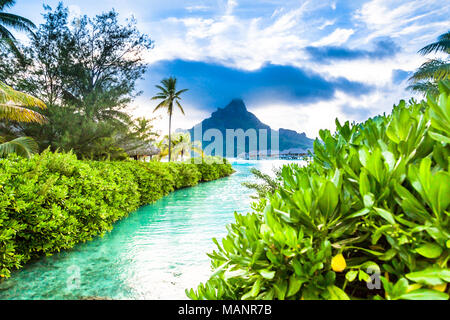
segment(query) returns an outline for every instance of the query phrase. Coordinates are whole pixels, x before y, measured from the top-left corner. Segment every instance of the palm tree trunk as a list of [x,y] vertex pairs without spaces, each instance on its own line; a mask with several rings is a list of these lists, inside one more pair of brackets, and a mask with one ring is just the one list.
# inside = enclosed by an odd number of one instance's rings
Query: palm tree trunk
[[169,117],[169,150],[168,154],[169,160],[168,160],[170,163],[171,159],[171,119],[172,115],[170,112]]

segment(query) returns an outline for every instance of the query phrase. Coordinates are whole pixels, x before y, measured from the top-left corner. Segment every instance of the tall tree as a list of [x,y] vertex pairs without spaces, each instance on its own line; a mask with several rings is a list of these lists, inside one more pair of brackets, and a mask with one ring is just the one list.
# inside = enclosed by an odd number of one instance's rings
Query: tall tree
[[408,88],[414,91],[425,94],[429,93],[436,94],[439,92],[437,83],[438,81],[450,78],[450,61],[449,57],[450,53],[450,31],[439,36],[437,41],[426,46],[419,50],[419,54],[426,55],[440,52],[448,55],[447,57],[442,59],[440,58],[430,59],[421,65],[417,71],[413,75],[410,79],[411,84]]
[[68,9],[61,3],[54,10],[46,6],[45,22],[40,25],[29,46],[25,51],[29,65],[27,71],[22,73],[26,79],[21,84],[20,88],[44,100],[49,107],[44,113],[50,120],[46,126],[26,125],[22,128],[27,134],[37,137],[41,150],[49,147],[66,151],[73,149],[79,157],[101,159],[108,156],[121,155],[128,144],[136,145],[138,130],[131,129],[135,122],[129,115],[126,108],[140,93],[136,88],[136,82],[143,77],[147,67],[144,54],[153,47],[152,41],[138,30],[134,19],[127,20],[125,24],[119,22],[118,15],[114,10],[94,17],[83,16],[70,19]]
[[176,78],[171,77],[161,81],[162,87],[160,84],[155,86],[161,91],[155,95],[151,100],[162,100],[154,110],[154,112],[160,109],[167,109],[169,117],[169,133],[168,160],[170,163],[171,159],[171,143],[172,145],[171,136],[171,121],[174,107],[174,103],[179,109],[183,115],[185,114],[183,109],[179,101],[181,100],[181,94],[189,90],[188,89],[184,89],[177,91],[176,86],[177,82]]
[[16,1],[14,0],[0,0],[0,46],[6,46],[14,52],[17,56],[22,58],[22,55],[18,49],[16,45],[16,39],[13,35],[8,28],[12,28],[19,31],[24,31],[32,33],[31,29],[35,28],[35,25],[29,20],[25,18],[15,14],[5,12],[5,10],[10,8],[15,5]]

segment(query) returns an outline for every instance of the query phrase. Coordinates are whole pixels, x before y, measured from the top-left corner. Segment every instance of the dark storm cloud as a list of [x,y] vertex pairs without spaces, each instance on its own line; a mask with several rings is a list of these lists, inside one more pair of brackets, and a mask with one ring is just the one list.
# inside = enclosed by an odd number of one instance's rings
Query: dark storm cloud
[[151,90],[162,78],[173,76],[177,77],[179,81],[179,88],[190,88],[189,92],[185,94],[185,100],[203,110],[214,110],[218,107],[222,107],[234,98],[269,103],[283,102],[294,103],[310,103],[332,99],[337,90],[341,90],[352,96],[359,96],[371,92],[372,87],[363,83],[351,81],[345,78],[326,79],[314,72],[290,66],[267,64],[255,71],[246,71],[210,63],[179,60],[162,61],[150,66],[145,83],[145,91]]
[[327,46],[317,47],[309,46],[305,48],[310,57],[313,62],[328,63],[338,60],[355,60],[367,58],[377,60],[393,57],[401,50],[391,39],[377,40],[372,50],[362,49],[350,49],[345,47],[331,46]]

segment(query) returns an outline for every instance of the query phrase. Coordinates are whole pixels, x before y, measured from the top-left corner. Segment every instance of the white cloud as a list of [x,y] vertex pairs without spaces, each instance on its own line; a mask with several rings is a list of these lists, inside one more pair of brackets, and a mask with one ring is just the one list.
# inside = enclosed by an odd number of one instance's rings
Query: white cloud
[[[448,18],[450,11],[450,3],[445,1],[425,0],[398,1],[396,0],[372,0],[362,5],[360,9],[355,12],[354,19],[366,25],[369,31],[365,40],[366,43],[376,37],[385,36],[396,38],[405,35],[411,35],[428,30],[428,40],[434,39],[439,34],[444,32],[441,30],[448,28]],[[445,19],[436,19],[438,15],[442,15]]]
[[70,21],[75,18],[80,17],[82,14],[81,8],[77,5],[69,5],[68,8],[69,12],[69,16],[68,17],[69,21]]
[[226,13],[225,15],[232,15],[234,8],[237,7],[238,3],[236,0],[228,0],[227,4]]
[[298,8],[289,11],[281,10],[268,22],[258,18],[241,18],[231,14],[237,5],[237,1],[231,0],[226,5],[225,12],[221,15],[207,18],[195,17],[178,18],[172,17],[148,26],[148,28],[154,30],[154,35],[164,35],[159,38],[155,38],[155,49],[148,53],[147,61],[151,64],[161,60],[169,60],[178,58],[188,60],[205,61],[215,61],[228,66],[249,70],[254,70],[271,61],[280,64],[287,64],[301,57],[301,50],[308,42],[303,35],[307,26],[301,21],[309,3],[308,1]]
[[210,9],[210,7],[203,5],[192,5],[194,6],[190,6],[186,7],[186,10],[190,12],[202,11],[206,11]]
[[411,96],[410,94],[406,95],[403,87],[395,87],[385,86],[367,95],[356,97],[352,97],[341,91],[336,92],[335,97],[329,101],[324,101],[308,104],[275,104],[264,106],[256,106],[252,108],[251,102],[248,109],[255,114],[262,122],[270,125],[273,129],[286,128],[301,132],[305,132],[307,136],[313,138],[318,137],[320,129],[328,129],[332,132],[336,130],[335,123],[336,117],[342,124],[346,121],[355,122],[360,122],[377,115],[385,112],[390,113],[394,104],[398,104],[400,100]]
[[[437,37],[448,24],[447,19],[429,19],[435,14],[443,14],[436,11],[439,6],[444,11],[450,7],[433,0],[412,0],[405,3],[392,0],[370,0],[354,12],[349,14],[353,17],[344,27],[329,27],[340,23],[340,16],[313,16],[312,12],[319,6],[335,9],[336,2],[322,3],[307,1],[295,8],[284,6],[269,12],[267,16],[245,17],[237,15],[239,3],[234,0],[228,0],[219,15],[168,18],[151,24],[147,27],[157,36],[155,49],[151,51],[148,57],[149,64],[162,60],[180,59],[199,61],[209,61],[244,70],[256,70],[268,62],[283,65],[289,65],[309,69],[328,79],[340,77],[374,86],[375,90],[368,94],[355,98],[348,95],[344,92],[338,92],[331,101],[308,104],[273,104],[269,106],[260,104],[249,105],[249,110],[253,112],[264,122],[275,128],[282,127],[306,132],[311,137],[316,137],[320,128],[334,129],[334,121],[336,117],[343,121],[360,121],[363,114],[374,116],[383,112],[390,112],[392,105],[402,98],[411,97],[411,93],[405,90],[406,83],[392,85],[392,70],[399,69],[410,71],[415,69],[426,59],[417,54],[417,50]],[[383,60],[364,59],[349,61],[336,61],[331,64],[320,64],[309,60],[303,50],[307,46],[342,46],[367,50],[376,38],[390,36],[403,49],[394,57]],[[196,111],[193,106],[189,113],[189,118],[195,120],[177,119],[179,127],[188,128],[209,115]],[[330,33],[323,35],[327,29],[333,29]]]
[[353,29],[346,29],[336,28],[332,33],[318,41],[312,43],[311,45],[314,46],[324,46],[333,45],[338,46],[343,44],[347,42],[348,40],[355,32]]
[[322,30],[329,26],[333,25],[335,24],[335,20],[326,20],[323,24],[318,27],[319,30]]

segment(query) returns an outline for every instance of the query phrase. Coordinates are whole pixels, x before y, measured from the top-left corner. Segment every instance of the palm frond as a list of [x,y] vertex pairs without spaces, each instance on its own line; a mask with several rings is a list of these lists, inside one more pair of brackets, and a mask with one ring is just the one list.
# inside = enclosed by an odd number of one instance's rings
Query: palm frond
[[430,81],[419,81],[407,87],[407,89],[415,92],[423,94],[425,97],[429,92],[429,94],[434,95],[438,95],[439,93],[438,86],[437,84]]
[[157,94],[160,95],[167,95],[169,94],[166,88],[163,87],[159,85],[155,85],[155,87],[159,89],[160,91],[161,89],[161,93]]
[[41,100],[25,93],[20,92],[15,90],[9,86],[1,82],[0,83],[0,104],[6,104],[11,103],[17,106],[28,107],[37,107],[42,109],[46,109],[45,103]]
[[9,104],[0,104],[0,120],[8,120],[21,122],[25,122],[29,123],[30,122],[43,123],[47,122],[47,118],[39,113],[33,110]]
[[168,101],[166,100],[163,101],[156,106],[153,112],[155,112],[160,109],[167,106]]
[[5,26],[11,27],[19,31],[33,32],[30,30],[35,28],[37,28],[36,27],[33,22],[25,18],[18,15],[12,14],[10,13],[0,12],[0,23]]
[[0,119],[24,122],[35,122],[42,123],[46,122],[46,118],[43,115],[33,110],[27,108],[31,107],[37,107],[43,109],[47,107],[41,100],[29,95],[15,90],[0,81]]
[[429,54],[429,53],[441,51],[442,52],[450,53],[450,31],[447,31],[449,32],[443,34],[438,37],[438,41],[428,45],[419,50],[419,53],[423,55]]
[[431,59],[421,65],[415,73],[409,79],[412,83],[424,80],[432,79],[436,81],[442,80],[448,77],[450,73],[450,63],[439,59]]
[[13,140],[6,142],[0,144],[0,158],[3,158],[10,154],[14,153],[21,156],[28,158],[33,154],[38,152],[38,146],[36,142],[32,138],[28,137],[20,137]]
[[180,101],[176,100],[176,103],[183,115],[185,115],[184,109],[183,108],[179,102]]
[[159,100],[164,99],[164,101],[167,97],[167,95],[163,95],[159,94],[160,95],[157,95],[151,98],[151,100]]
[[178,96],[185,92],[189,91],[189,89],[183,89],[175,93],[175,97],[176,96],[180,99],[182,99]]
[[0,0],[0,10],[3,10],[7,8],[10,8],[15,5],[16,1],[14,0]]

